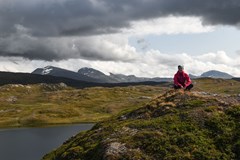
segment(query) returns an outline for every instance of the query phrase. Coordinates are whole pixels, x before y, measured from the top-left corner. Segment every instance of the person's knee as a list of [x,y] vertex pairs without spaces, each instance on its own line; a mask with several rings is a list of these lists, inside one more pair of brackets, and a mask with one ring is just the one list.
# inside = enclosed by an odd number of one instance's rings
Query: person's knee
[[178,85],[174,85],[174,89],[180,89],[182,87]]
[[187,89],[185,90],[189,90],[193,88],[193,84],[191,84],[185,88]]

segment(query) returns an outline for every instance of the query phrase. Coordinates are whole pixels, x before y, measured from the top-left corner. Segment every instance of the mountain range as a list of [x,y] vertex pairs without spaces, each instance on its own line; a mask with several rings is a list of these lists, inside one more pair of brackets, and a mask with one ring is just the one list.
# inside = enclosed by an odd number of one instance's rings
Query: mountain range
[[[63,77],[78,80],[90,82],[105,83],[123,83],[140,82],[144,82],[148,81],[155,82],[169,82],[173,80],[173,78],[164,78],[156,77],[152,78],[144,77],[138,77],[134,75],[116,74],[110,73],[110,75],[107,75],[100,71],[92,68],[89,68],[85,67],[78,70],[78,72],[74,72],[69,70],[59,68],[51,66],[49,66],[42,68],[38,68],[32,72],[32,74],[49,75],[59,77]],[[189,75],[192,79],[208,77],[213,78],[231,79],[235,77],[227,73],[215,70],[211,70],[201,74],[200,76],[197,76],[190,74]]]
[[117,74],[110,73],[110,75],[107,75],[100,71],[92,68],[89,68],[85,67],[78,70],[78,72],[74,72],[69,70],[59,68],[51,66],[49,66],[42,68],[38,68],[32,72],[32,74],[49,75],[59,77],[63,77],[78,80],[86,81],[90,82],[105,83],[129,83],[134,82],[132,83],[139,82],[148,82],[146,81],[155,82],[161,82],[172,81],[172,78],[163,78],[157,77],[153,78],[141,77],[136,77],[135,75],[131,75]]
[[[56,67],[50,66],[42,68],[38,68],[31,73],[24,73],[4,72],[0,72],[0,85],[11,84],[34,84],[45,83],[49,84],[64,83],[69,86],[77,88],[81,88],[97,86],[109,87],[118,86],[141,85],[143,84],[148,85],[156,85],[160,83],[168,83],[173,81],[173,78],[163,78],[157,77],[153,78],[141,77],[137,77],[134,75],[115,74],[111,73],[107,75],[95,69],[91,68],[87,68],[85,67],[80,69],[76,72]],[[226,73],[214,70],[203,73],[201,76],[196,76],[189,74],[191,79],[195,79],[207,77],[216,78],[228,79],[232,79],[240,81],[240,78],[232,76]]]
[[32,74],[47,75],[49,75],[57,77],[61,77],[68,78],[76,80],[91,82],[98,82],[98,79],[96,79],[92,77],[82,74],[79,74],[79,73],[64,69],[52,66],[47,66],[43,68],[38,68],[32,72]]
[[92,82],[84,80],[78,80],[70,78],[63,77],[50,75],[46,74],[42,75],[41,74],[23,73],[5,72],[1,72],[0,70],[0,86],[6,85],[9,84],[20,84],[24,85],[35,84],[42,84],[40,83],[49,84],[58,84],[63,83],[67,85],[68,86],[75,88],[79,88],[98,87],[96,86],[103,87],[114,87],[118,86],[121,87],[137,85],[150,85],[152,86],[161,84],[165,85],[164,84],[168,85],[168,83],[166,82],[139,82],[119,83],[104,83]]

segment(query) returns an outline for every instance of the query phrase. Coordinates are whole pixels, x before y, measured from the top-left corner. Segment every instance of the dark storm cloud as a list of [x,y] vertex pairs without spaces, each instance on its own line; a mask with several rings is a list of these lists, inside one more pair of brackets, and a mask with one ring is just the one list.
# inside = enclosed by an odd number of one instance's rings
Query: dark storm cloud
[[106,33],[113,32],[117,28],[125,26],[126,19],[123,19],[120,21],[117,20],[117,15],[112,15],[105,6],[101,6],[101,4],[97,4],[95,5],[88,0],[61,0],[57,1],[49,0],[51,1],[41,0],[31,0],[31,2],[25,0],[21,1],[15,0],[11,0],[6,2],[0,2],[0,18],[1,22],[0,24],[1,32],[0,30],[2,36],[7,35],[11,33],[15,30],[14,26],[17,24],[21,25],[28,29],[31,34],[35,36],[42,36],[47,37],[51,36],[74,35],[86,35]]
[[14,25],[19,24],[30,29],[31,33],[36,36],[54,36],[83,34],[83,35],[103,33],[116,32],[116,29],[128,26],[128,22],[136,20],[147,19],[171,15],[188,16],[197,16],[202,17],[205,23],[210,24],[218,24],[235,25],[240,22],[240,1],[236,0],[123,0],[119,1],[109,0],[43,0],[30,0],[32,1],[24,0],[13,0],[3,1],[0,2],[0,21],[1,35],[5,35],[8,33],[14,32]]
[[[35,41],[35,44],[31,46],[32,48],[24,51],[24,48],[20,53],[16,50],[19,46],[16,47],[12,44],[6,44],[6,42],[11,43],[11,41],[7,41],[2,39],[12,37],[17,46],[19,34],[40,38],[72,36],[85,36],[101,34],[105,34],[119,32],[122,27],[129,27],[129,22],[139,20],[145,20],[160,17],[165,17],[170,15],[179,16],[192,16],[201,17],[205,25],[229,25],[238,26],[240,21],[240,0],[118,0],[36,0],[0,0],[0,55],[5,56],[5,54],[10,56],[17,55],[32,59],[40,59],[49,60],[71,58],[76,56],[56,53],[56,48],[50,46],[44,42],[39,42]],[[3,43],[5,43],[7,50],[4,50]],[[27,41],[24,45],[28,46],[28,42],[31,43],[31,41]],[[38,51],[40,47],[44,51],[42,52]],[[15,50],[13,52],[9,52],[8,50]],[[8,53],[15,53],[13,54],[6,54]]]

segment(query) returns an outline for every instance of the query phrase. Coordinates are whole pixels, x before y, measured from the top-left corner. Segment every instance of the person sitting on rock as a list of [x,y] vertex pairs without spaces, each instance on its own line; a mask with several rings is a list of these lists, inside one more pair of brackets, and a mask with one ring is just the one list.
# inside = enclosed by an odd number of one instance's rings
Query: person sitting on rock
[[182,65],[178,65],[178,71],[174,76],[174,89],[182,89],[190,91],[193,86],[193,85],[190,78],[188,74],[184,72],[184,67]]

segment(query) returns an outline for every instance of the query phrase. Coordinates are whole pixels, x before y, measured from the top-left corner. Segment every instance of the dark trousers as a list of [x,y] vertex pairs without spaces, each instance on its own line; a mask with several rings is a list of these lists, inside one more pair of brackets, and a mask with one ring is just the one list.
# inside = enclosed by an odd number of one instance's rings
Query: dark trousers
[[[184,89],[186,90],[191,90],[192,87],[193,89],[193,84],[191,84]],[[181,86],[175,85],[174,84],[174,89],[181,89]]]

